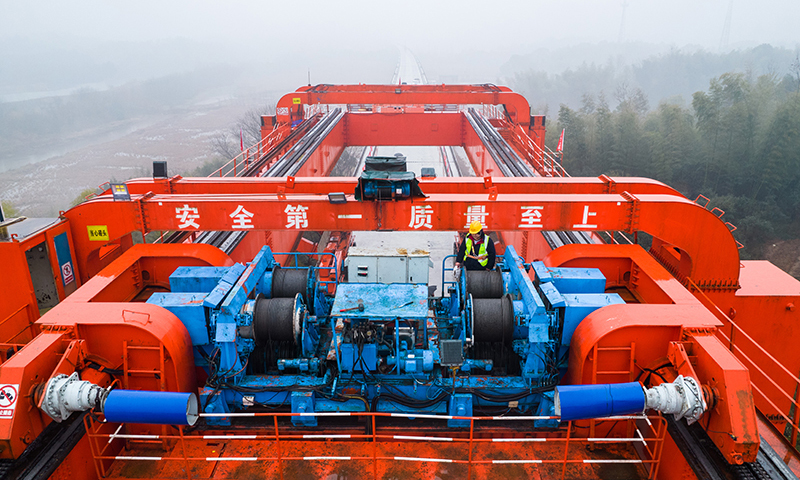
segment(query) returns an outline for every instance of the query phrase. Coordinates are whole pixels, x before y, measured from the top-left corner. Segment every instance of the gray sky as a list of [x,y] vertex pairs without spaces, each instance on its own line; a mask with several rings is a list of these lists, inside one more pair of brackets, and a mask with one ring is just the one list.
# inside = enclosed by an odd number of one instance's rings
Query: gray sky
[[[624,0],[434,1],[429,0],[379,1],[374,0],[278,1],[143,0],[127,1],[91,0],[40,0],[34,1],[0,0],[0,37],[40,37],[52,34],[74,35],[97,39],[137,41],[181,37],[202,41],[223,42],[250,48],[255,44],[288,51],[311,48],[320,41],[328,48],[361,48],[395,44],[440,50],[505,47],[512,51],[577,42],[615,42],[619,39]],[[730,0],[628,0],[622,39],[683,46],[696,44],[715,51],[719,46]],[[800,0],[733,1],[733,12],[730,28],[729,45],[770,43],[793,48],[800,40]]]

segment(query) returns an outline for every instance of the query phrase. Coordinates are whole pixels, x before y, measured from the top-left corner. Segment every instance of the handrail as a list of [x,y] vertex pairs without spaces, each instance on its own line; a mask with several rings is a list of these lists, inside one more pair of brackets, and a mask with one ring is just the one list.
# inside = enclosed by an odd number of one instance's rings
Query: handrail
[[543,171],[550,174],[544,176],[557,177],[571,177],[560,163],[558,154],[545,145],[544,149],[538,146],[529,136],[521,134],[519,130],[521,127],[512,128],[511,125],[507,125],[507,129],[512,133],[517,141],[524,149],[529,161],[534,162],[538,165],[537,171]]
[[[240,430],[232,434],[189,432],[182,426],[177,427],[177,433],[147,434],[120,433],[124,424],[110,424],[87,415],[84,420],[98,477],[106,477],[113,462],[158,461],[184,462],[186,476],[192,479],[190,463],[205,462],[276,462],[283,478],[283,461],[372,461],[374,478],[378,477],[377,462],[422,462],[459,464],[468,466],[468,478],[473,478],[473,468],[507,464],[532,464],[562,466],[561,479],[565,478],[567,465],[605,464],[639,464],[645,468],[649,479],[657,477],[666,431],[666,420],[660,415],[632,415],[595,419],[612,423],[608,433],[621,431],[616,422],[625,421],[626,435],[618,438],[575,436],[580,422],[565,422],[555,431],[530,431],[514,436],[487,436],[488,430],[476,437],[476,422],[520,422],[559,419],[552,416],[463,416],[378,412],[336,412],[306,413],[271,412],[240,412],[232,413],[200,414],[201,417],[265,417],[273,420],[260,422],[261,427],[251,428],[243,435]],[[282,432],[278,420],[300,416],[333,417],[363,417],[372,424],[371,434]],[[425,434],[419,435],[399,435],[381,431],[376,419],[393,417],[412,419],[469,421],[469,428],[452,429],[449,436]],[[210,440],[254,444],[254,439],[275,444],[266,447],[267,456],[251,450],[246,455],[206,456],[188,455],[187,445],[199,443],[204,446]],[[467,453],[460,457],[449,453],[447,458],[408,456],[408,449],[401,450],[404,455],[393,455],[386,447],[410,442],[432,444],[449,443],[466,447]],[[628,450],[631,454],[618,459],[592,458],[591,454],[578,457],[576,445],[590,446],[609,443],[639,445]],[[538,453],[537,458],[486,458],[486,454],[476,459],[479,444],[530,444],[529,453],[520,447],[514,454]],[[172,451],[156,456],[150,448],[145,455],[138,455],[129,442],[162,443],[172,442],[176,446]],[[337,455],[331,451],[333,446],[349,444],[356,450],[359,443],[373,443],[371,454]],[[302,455],[293,455],[286,442],[301,441],[303,445]],[[110,450],[123,446],[122,441],[129,445],[124,456]],[[314,445],[323,447],[322,455],[315,455]],[[377,446],[380,442],[383,450],[379,456]]]
[[[734,322],[694,283],[692,279],[687,277],[686,281],[690,290],[700,301],[710,311],[727,326],[731,326],[731,334],[729,338],[721,329],[717,329],[717,335],[727,343],[731,352],[735,354],[747,366],[761,374],[780,394],[784,399],[772,398],[765,393],[767,385],[758,385],[754,376],[750,375],[751,385],[754,390],[762,396],[771,407],[775,409],[791,428],[790,438],[792,446],[796,449],[797,442],[800,431],[800,402],[794,396],[796,391],[800,391],[800,379],[765,349],[743,329]],[[741,337],[750,342],[757,352],[764,356],[771,365],[763,368],[754,362],[744,351],[741,344],[736,343],[737,337],[741,343]],[[791,380],[791,391],[786,390],[766,372],[778,370]],[[776,404],[789,399],[789,410],[785,413]],[[789,413],[794,411],[793,418],[789,418]]]
[[[323,270],[333,271],[334,275],[334,281],[324,281],[320,280],[316,283],[323,285],[327,285],[331,284],[338,286],[339,281],[337,260],[335,254],[328,252],[273,252],[273,256],[280,256],[285,255],[294,257],[294,267],[288,266],[280,266],[284,269],[296,269],[309,268],[318,271],[325,271]],[[319,266],[299,267],[299,255],[312,256],[321,256],[319,257],[329,256],[333,258],[333,264],[330,266]]]
[[236,177],[241,175],[251,163],[258,160],[283,138],[284,131],[276,127],[266,136],[253,145],[247,148],[212,173],[207,177],[227,177],[232,176]]
[[445,275],[446,271],[453,271],[455,267],[451,267],[449,270],[445,267],[445,263],[447,259],[457,257],[457,255],[446,255],[442,260],[442,295],[444,296],[445,289],[445,285],[450,285],[450,284],[454,285],[458,282],[454,281],[445,281]]

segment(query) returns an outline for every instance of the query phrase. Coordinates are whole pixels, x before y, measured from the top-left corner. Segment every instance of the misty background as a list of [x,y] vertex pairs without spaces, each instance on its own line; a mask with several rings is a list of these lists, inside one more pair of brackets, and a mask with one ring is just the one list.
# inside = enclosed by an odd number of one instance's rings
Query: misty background
[[[15,212],[31,216],[53,216],[105,181],[150,175],[152,160],[168,160],[171,174],[206,175],[238,149],[239,128],[257,115],[270,112],[279,96],[308,83],[389,83],[402,47],[412,49],[432,83],[492,83],[506,85],[526,96],[535,112],[548,115],[549,140],[571,119],[563,116],[574,110],[590,119],[598,102],[613,112],[634,101],[641,117],[671,104],[694,116],[693,94],[709,89],[712,81],[727,73],[737,73],[754,82],[765,75],[790,92],[795,76],[800,83],[800,64],[793,70],[799,51],[800,2],[789,0],[746,2],[739,0],[672,1],[638,0],[501,1],[490,3],[474,1],[337,2],[173,1],[108,2],[99,0],[20,2],[0,0],[0,199]],[[568,134],[566,155],[575,174],[598,175],[604,167],[625,174],[625,164],[583,160]],[[257,128],[245,133],[245,143],[256,141]]]

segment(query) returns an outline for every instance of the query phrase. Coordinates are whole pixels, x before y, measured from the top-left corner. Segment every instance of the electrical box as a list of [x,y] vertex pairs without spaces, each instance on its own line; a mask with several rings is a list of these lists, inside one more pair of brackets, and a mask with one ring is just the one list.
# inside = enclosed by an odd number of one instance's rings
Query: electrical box
[[349,249],[349,253],[344,263],[347,268],[347,281],[351,283],[416,283],[429,284],[429,269],[434,267],[428,251],[416,250],[409,252],[404,249],[381,249],[354,247]]

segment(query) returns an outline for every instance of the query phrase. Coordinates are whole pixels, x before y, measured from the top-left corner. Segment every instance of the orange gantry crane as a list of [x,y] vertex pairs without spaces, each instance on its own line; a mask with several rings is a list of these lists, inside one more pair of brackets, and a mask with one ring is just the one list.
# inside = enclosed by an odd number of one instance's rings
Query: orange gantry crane
[[[209,178],[156,177],[126,181],[67,211],[49,224],[6,220],[0,254],[8,276],[0,304],[0,458],[6,475],[63,478],[82,472],[84,478],[164,478],[323,477],[332,473],[375,478],[453,476],[483,478],[499,475],[580,478],[790,478],[797,473],[799,362],[795,329],[800,283],[767,261],[741,261],[731,227],[719,215],[660,182],[642,178],[570,178],[544,144],[544,117],[532,115],[523,96],[495,85],[320,85],[301,88],[279,99],[275,116],[262,117],[262,140]],[[419,292],[419,282],[361,282],[341,271],[353,231],[461,231],[476,220],[497,239],[497,267],[444,282],[441,297]],[[460,146],[476,177],[417,177],[411,173],[367,170],[350,177],[328,177],[347,146]],[[195,242],[203,232],[233,232],[237,237],[228,251]],[[287,260],[297,252],[321,252],[310,267],[291,269]],[[552,248],[552,232],[566,232],[581,241]],[[141,243],[151,232],[169,232],[176,243]],[[309,248],[304,232],[340,232]],[[624,238],[651,235],[650,248]]]

